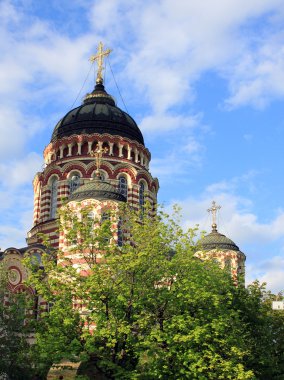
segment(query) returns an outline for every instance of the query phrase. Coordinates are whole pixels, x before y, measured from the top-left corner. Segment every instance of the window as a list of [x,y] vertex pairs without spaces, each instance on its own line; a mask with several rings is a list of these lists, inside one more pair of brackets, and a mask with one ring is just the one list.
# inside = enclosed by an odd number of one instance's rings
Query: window
[[100,172],[98,177],[96,173],[96,171],[93,175],[94,178],[97,179],[99,178],[101,181],[105,181],[106,177],[104,173]]
[[32,263],[34,266],[38,266],[41,267],[42,265],[42,261],[40,253],[36,253],[38,252],[31,254],[30,258]]
[[90,211],[87,216],[87,225],[91,228],[95,227],[94,226],[94,221],[95,215],[93,211]]
[[73,175],[72,175],[71,179],[69,183],[69,187],[70,193],[71,195],[80,185],[80,177],[77,173]]
[[85,222],[86,229],[85,234],[86,234],[85,238],[90,236],[92,237],[94,236],[95,218],[95,213],[92,211],[90,211],[87,215],[87,217],[84,222]]
[[224,262],[224,266],[225,270],[227,270],[230,274],[231,270],[231,260],[230,258],[226,258]]
[[108,212],[103,212],[101,215],[101,225],[103,225],[103,229],[101,229],[103,241],[108,244],[109,244],[110,240],[110,224],[105,222],[109,222],[110,220],[110,213]]
[[117,228],[117,244],[120,248],[123,244],[123,239],[122,222],[121,218],[120,216],[118,221]]
[[53,308],[54,304],[53,302],[48,302],[46,306],[46,310],[48,313],[51,312],[52,308]]
[[50,218],[55,218],[56,216],[57,203],[58,187],[58,181],[56,177],[54,177],[51,182],[51,190],[50,207]]
[[120,178],[119,176],[119,191],[127,200],[128,189],[128,185],[127,180],[125,176],[121,176]]
[[105,181],[105,177],[104,173],[100,172],[99,178],[101,181]]
[[144,210],[145,198],[145,186],[143,182],[140,182],[139,187],[139,204],[141,209]]
[[110,220],[110,214],[107,212],[103,212],[105,213],[102,213],[101,217],[101,221],[102,223],[108,220]]

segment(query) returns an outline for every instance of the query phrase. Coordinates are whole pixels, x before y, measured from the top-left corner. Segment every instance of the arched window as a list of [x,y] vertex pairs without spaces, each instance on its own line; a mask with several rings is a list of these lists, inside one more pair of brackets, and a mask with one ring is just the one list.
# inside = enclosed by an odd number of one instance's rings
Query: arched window
[[108,212],[103,212],[101,215],[101,223],[105,222],[106,221],[110,220],[110,213]]
[[86,221],[85,219],[87,229],[86,230],[86,234],[92,236],[94,235],[95,218],[95,214],[94,211],[90,211],[87,215]]
[[97,176],[96,171],[93,175],[93,178],[97,179],[98,178],[99,178],[101,181],[105,181],[106,177],[104,173],[100,171],[99,177],[98,177]]
[[224,266],[225,270],[229,272],[230,274],[232,267],[231,269],[232,264],[231,266],[231,260],[230,258],[226,258],[224,262]]
[[120,178],[119,176],[119,192],[123,195],[124,195],[127,200],[128,190],[128,185],[127,180],[125,176],[121,176]]
[[56,177],[54,177],[51,182],[51,187],[50,204],[50,218],[55,218],[56,216],[57,203],[58,187],[58,181]]
[[69,187],[70,193],[71,195],[80,185],[80,177],[78,173],[73,174],[69,183]]
[[121,218],[120,216],[117,224],[117,244],[120,248],[123,244],[123,239],[122,222]]
[[31,254],[30,258],[33,265],[40,266],[42,266],[42,261],[41,254],[37,252],[32,254]]
[[92,226],[94,225],[94,221],[95,215],[94,211],[90,211],[87,215],[87,223],[88,225],[92,225]]
[[142,211],[144,211],[145,197],[145,186],[143,182],[140,182],[139,187],[139,204]]
[[[105,226],[108,226],[108,228],[101,230],[102,234],[102,237],[105,243],[109,244],[110,240],[110,225],[106,224]],[[101,215],[101,224],[102,226],[105,222],[110,221],[110,213],[108,212],[103,212]]]

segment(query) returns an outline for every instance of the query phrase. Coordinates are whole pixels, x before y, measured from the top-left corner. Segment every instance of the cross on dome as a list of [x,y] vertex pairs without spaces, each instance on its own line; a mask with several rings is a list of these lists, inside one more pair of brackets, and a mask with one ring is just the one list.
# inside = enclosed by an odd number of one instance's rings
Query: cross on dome
[[101,177],[100,176],[100,171],[99,171],[101,164],[101,162],[103,154],[108,152],[108,149],[106,148],[101,148],[103,147],[99,144],[97,144],[96,148],[93,152],[93,150],[90,151],[90,155],[93,157],[95,157],[96,163],[97,168],[95,173],[96,173],[97,178]]
[[100,42],[97,48],[97,54],[90,57],[90,61],[93,62],[97,61],[98,68],[97,73],[96,83],[98,84],[102,84],[103,82],[102,72],[104,68],[103,63],[103,59],[105,58],[111,53],[112,49],[106,49],[104,52],[103,49],[103,44],[104,43]]
[[217,231],[217,227],[216,220],[217,211],[220,210],[221,206],[216,204],[216,202],[214,201],[212,201],[212,205],[211,208],[210,208],[206,210],[210,213],[212,213],[212,229],[213,231]]

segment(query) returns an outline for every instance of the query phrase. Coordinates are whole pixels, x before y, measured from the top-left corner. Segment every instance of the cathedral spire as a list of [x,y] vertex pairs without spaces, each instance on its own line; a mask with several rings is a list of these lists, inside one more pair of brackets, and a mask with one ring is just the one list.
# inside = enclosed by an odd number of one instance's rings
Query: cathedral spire
[[217,205],[215,201],[212,201],[212,206],[207,211],[210,213],[212,213],[212,232],[217,232],[217,228],[216,219],[217,211],[222,207],[219,205]]
[[103,49],[103,44],[104,43],[100,42],[97,48],[97,54],[90,57],[90,61],[93,62],[97,61],[97,64],[98,68],[97,73],[96,84],[103,84],[103,81],[102,72],[104,69],[103,62],[104,58],[105,58],[110,54],[112,50],[110,49],[106,49],[104,52]]

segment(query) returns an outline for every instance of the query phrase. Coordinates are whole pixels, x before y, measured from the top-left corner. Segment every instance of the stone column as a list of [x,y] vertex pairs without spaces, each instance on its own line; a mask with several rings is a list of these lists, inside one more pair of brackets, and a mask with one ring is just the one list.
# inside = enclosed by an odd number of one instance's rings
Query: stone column
[[73,144],[71,143],[69,144],[68,145],[68,152],[67,157],[71,156],[72,154],[72,150]]
[[128,154],[127,158],[128,160],[132,160],[131,153],[132,149],[128,144],[127,150],[128,148]]
[[89,141],[88,144],[88,152],[87,152],[89,155],[92,149],[92,141]]
[[65,145],[61,146],[60,147],[60,159],[64,158],[63,157],[63,153]]
[[123,157],[123,151],[122,153],[123,145],[119,143],[119,147],[118,145],[119,149],[119,157]]
[[135,149],[135,163],[138,163],[139,162],[138,155],[139,152],[138,151],[136,147]]
[[113,147],[114,143],[110,142],[109,143],[109,155],[112,156],[113,156]]
[[81,152],[82,142],[78,142],[77,145],[77,155],[81,155]]

